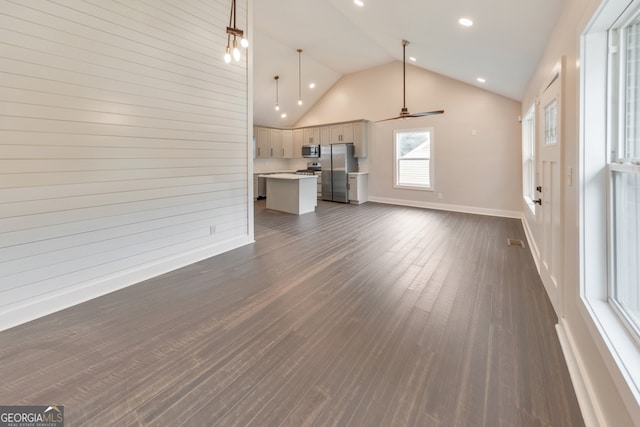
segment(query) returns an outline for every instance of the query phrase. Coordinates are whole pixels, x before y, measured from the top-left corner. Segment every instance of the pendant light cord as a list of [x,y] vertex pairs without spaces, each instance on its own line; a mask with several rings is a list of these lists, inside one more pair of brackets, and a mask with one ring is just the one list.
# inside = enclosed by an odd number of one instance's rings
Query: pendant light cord
[[229,26],[231,27],[233,22],[233,28],[237,28],[236,25],[236,16],[235,18],[236,12],[235,14],[236,9],[236,5],[235,0],[232,0],[231,6],[231,10]]
[[403,110],[406,110],[406,57],[405,59],[406,51],[406,46],[409,42],[405,40],[402,41],[403,49]]
[[299,102],[302,100],[301,95],[301,57],[302,49],[297,49],[297,50],[299,57],[298,71],[299,77]]

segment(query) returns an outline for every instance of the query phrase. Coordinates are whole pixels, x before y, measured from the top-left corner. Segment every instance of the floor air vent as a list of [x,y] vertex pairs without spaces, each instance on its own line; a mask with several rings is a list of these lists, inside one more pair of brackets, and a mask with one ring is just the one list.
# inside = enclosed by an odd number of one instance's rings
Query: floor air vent
[[524,248],[525,246],[523,241],[522,240],[514,239],[507,239],[507,242],[508,246],[515,246]]

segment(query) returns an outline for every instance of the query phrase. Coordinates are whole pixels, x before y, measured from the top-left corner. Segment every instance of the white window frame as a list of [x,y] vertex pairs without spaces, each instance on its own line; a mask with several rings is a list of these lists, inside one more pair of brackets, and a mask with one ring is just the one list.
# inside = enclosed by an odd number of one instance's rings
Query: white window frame
[[522,120],[522,145],[523,197],[526,204],[534,217],[536,211],[534,201],[535,197],[536,177],[536,110],[534,101]]
[[[434,157],[435,147],[434,128],[428,126],[427,128],[401,129],[394,130],[393,139],[393,184],[394,188],[427,191],[434,191],[435,186],[434,183]],[[397,141],[398,143],[398,135],[402,133],[410,133],[413,132],[427,132],[430,134],[429,175],[429,186],[424,186],[401,184],[399,183],[398,150]]]
[[604,0],[600,7],[581,35],[580,100],[580,193],[579,212],[580,234],[580,268],[581,302],[579,308],[600,350],[604,361],[618,389],[623,395],[631,391],[636,405],[640,403],[640,348],[634,336],[610,299],[611,270],[610,265],[611,244],[610,177],[611,141],[617,141],[620,121],[615,115],[617,94],[615,89],[619,73],[611,71],[617,60],[615,56],[616,50],[610,47],[609,30],[627,25],[632,13],[640,12],[640,0]]

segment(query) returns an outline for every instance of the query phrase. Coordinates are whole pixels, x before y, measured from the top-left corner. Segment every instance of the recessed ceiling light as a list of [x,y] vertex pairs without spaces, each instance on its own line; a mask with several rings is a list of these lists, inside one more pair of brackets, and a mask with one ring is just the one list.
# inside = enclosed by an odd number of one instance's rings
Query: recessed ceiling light
[[316,85],[314,84],[316,83],[310,83],[309,86],[310,89],[314,89]]
[[285,114],[284,112],[282,115],[281,113],[281,118],[286,118],[287,116],[286,112]]
[[487,81],[484,78],[480,77],[479,78],[478,76],[477,81],[481,83],[485,83]]
[[473,21],[471,19],[467,18],[460,18],[458,22],[459,22],[462,26],[469,27],[473,25]]
[[409,56],[409,60],[413,61],[414,63],[417,59],[415,57],[411,56],[410,58]]
[[355,4],[360,7],[364,6],[364,2],[361,0],[354,0],[354,4]]

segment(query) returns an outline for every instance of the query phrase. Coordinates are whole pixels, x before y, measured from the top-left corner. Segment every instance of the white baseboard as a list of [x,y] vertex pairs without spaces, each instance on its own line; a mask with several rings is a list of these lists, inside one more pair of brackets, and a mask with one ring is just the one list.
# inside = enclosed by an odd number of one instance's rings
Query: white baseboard
[[520,219],[523,213],[516,211],[501,210],[495,209],[474,207],[470,206],[443,204],[437,203],[423,202],[410,200],[394,199],[378,197],[369,197],[368,201],[387,204],[423,208],[449,211],[482,215]]
[[601,410],[597,400],[595,398],[589,378],[586,374],[586,369],[578,351],[575,347],[575,342],[569,328],[565,326],[565,323],[561,318],[556,326],[557,333],[572,382],[573,386],[586,427],[605,427]]
[[540,275],[539,255],[539,251],[535,241],[528,223],[525,218],[524,213],[521,217],[522,224],[530,251],[538,272]]
[[239,237],[145,264],[133,269],[126,270],[53,293],[12,305],[0,311],[0,331],[2,331],[47,315],[118,290],[205,259],[254,242],[252,237],[245,235]]

